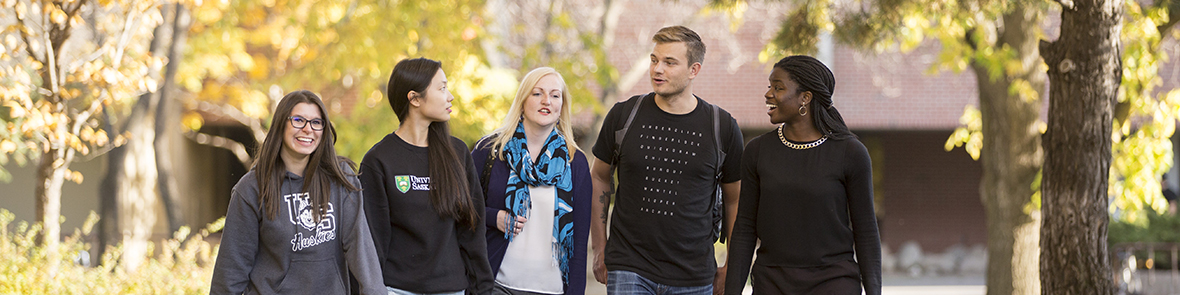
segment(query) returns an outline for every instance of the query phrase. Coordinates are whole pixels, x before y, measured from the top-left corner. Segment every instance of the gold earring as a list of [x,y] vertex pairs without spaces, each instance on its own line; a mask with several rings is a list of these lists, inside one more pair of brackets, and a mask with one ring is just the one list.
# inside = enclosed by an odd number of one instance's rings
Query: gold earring
[[806,116],[807,114],[806,108],[806,104],[804,104],[800,106],[799,111],[800,116]]

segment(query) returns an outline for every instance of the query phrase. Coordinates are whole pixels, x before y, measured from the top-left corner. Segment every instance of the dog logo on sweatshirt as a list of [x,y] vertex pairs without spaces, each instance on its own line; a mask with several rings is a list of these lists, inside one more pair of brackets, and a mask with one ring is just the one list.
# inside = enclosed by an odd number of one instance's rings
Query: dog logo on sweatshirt
[[[314,213],[311,205],[309,193],[298,193],[284,196],[284,201],[286,202],[289,215],[289,221],[293,224],[305,230],[297,230],[294,238],[292,239],[293,251],[297,251],[311,247],[327,241],[334,240],[335,236],[335,220],[333,203],[326,203],[320,215],[320,221],[316,222]],[[305,237],[304,232],[309,232],[309,235]]]
[[402,193],[406,193],[410,188],[410,179],[408,175],[399,175],[395,177],[395,181],[397,189]]

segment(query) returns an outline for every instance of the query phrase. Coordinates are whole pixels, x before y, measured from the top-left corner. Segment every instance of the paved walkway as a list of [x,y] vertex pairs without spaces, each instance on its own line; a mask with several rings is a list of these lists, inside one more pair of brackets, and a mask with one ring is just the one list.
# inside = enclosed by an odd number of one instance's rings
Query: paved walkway
[[[982,295],[986,293],[985,280],[982,274],[977,275],[926,277],[911,277],[899,275],[883,275],[882,295]],[[591,273],[588,278],[586,294],[606,294],[605,286],[594,281]],[[751,290],[748,286],[743,294],[751,294]]]
[[882,277],[883,283],[883,295],[936,295],[982,295],[986,293],[985,280],[983,274],[952,276],[933,276],[911,277],[903,275],[891,275],[887,274]]

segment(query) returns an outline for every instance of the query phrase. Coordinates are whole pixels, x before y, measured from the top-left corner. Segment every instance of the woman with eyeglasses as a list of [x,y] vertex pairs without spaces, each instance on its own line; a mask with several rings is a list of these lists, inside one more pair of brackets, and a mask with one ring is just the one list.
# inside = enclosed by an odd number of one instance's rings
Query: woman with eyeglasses
[[349,272],[358,280],[361,294],[386,294],[381,279],[381,271],[365,215],[359,183],[354,168],[355,163],[344,157],[337,156],[334,149],[335,131],[319,97],[310,91],[302,90],[286,94],[277,106],[267,135],[259,149],[255,163],[233,188],[219,252],[216,259],[210,294],[350,294]]
[[453,96],[448,89],[447,78],[438,61],[418,58],[400,61],[394,68],[387,87],[389,102],[400,123],[397,128],[372,147],[362,160],[360,180],[364,187],[365,203],[387,290],[392,294],[487,294],[492,291],[493,284],[484,241],[483,196],[478,187],[478,179],[465,143],[449,134],[446,122],[450,119]]

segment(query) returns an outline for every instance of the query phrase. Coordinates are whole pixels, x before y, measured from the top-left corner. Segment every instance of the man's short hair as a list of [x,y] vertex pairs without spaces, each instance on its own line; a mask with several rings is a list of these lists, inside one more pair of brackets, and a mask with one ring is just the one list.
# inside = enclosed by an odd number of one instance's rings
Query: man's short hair
[[697,33],[686,27],[682,26],[669,26],[661,29],[652,37],[652,41],[661,44],[677,42],[682,42],[686,44],[689,63],[690,67],[692,63],[703,63],[704,56],[706,51],[706,47]]

